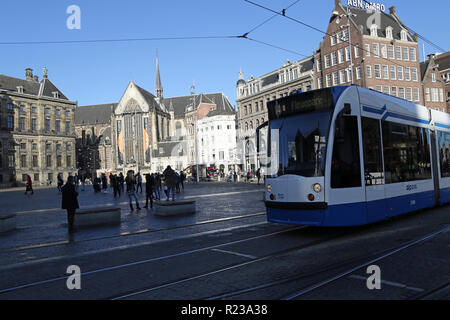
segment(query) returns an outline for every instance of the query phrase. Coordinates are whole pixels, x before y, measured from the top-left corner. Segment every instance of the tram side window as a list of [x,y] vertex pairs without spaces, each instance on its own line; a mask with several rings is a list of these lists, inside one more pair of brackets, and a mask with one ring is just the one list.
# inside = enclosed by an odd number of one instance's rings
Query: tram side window
[[362,125],[363,147],[364,160],[365,176],[365,181],[367,186],[376,185],[380,185],[384,184],[384,174],[382,158],[381,136],[380,129],[380,120],[362,117]]
[[430,146],[428,142],[428,137],[426,129],[406,125],[383,121],[382,126],[385,163],[386,181],[387,184],[410,181],[431,179]]
[[439,150],[440,160],[441,176],[442,178],[446,177],[450,177],[450,133],[449,133],[438,131]]
[[361,180],[358,131],[357,117],[344,114],[343,110],[336,119],[335,128],[335,133],[333,149],[333,155],[331,167],[331,187],[335,189],[344,188],[361,187]]

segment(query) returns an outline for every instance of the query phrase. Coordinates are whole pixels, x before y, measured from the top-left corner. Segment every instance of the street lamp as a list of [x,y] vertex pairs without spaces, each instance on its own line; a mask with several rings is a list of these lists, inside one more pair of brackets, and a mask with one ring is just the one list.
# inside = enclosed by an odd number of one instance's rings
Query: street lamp
[[191,123],[192,126],[194,131],[194,149],[195,155],[196,171],[196,175],[197,183],[199,182],[199,178],[198,163],[198,155],[197,138],[197,133],[196,122]]

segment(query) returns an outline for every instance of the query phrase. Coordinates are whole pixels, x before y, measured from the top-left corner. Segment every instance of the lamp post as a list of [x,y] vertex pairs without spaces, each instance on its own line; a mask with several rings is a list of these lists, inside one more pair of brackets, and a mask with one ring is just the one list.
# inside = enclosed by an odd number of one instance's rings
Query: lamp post
[[139,171],[139,159],[138,152],[137,133],[137,117],[136,108],[134,111],[133,131],[134,149],[135,155],[136,171],[136,175]]
[[194,149],[195,155],[196,171],[196,175],[197,183],[199,182],[199,178],[198,163],[198,155],[197,138],[197,132],[196,123],[195,121],[192,125],[194,132]]

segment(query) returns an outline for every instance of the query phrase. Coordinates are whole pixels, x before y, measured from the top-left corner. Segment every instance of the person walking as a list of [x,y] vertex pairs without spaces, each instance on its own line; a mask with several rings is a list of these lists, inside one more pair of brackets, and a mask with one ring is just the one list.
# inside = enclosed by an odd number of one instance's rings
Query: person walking
[[150,208],[152,208],[153,204],[153,198],[152,200],[153,194],[153,190],[155,182],[155,181],[152,175],[148,174],[147,173],[145,177],[146,179],[146,204],[144,207],[144,208],[148,208],[148,202],[150,198]]
[[25,195],[27,195],[29,191],[31,191],[31,195],[35,194],[34,193],[32,186],[32,181],[30,175],[27,175],[27,181]]
[[107,178],[105,173],[102,173],[101,177],[102,187],[103,191],[106,192],[108,186],[107,185]]
[[179,173],[177,172],[175,172],[176,178],[176,193],[180,193],[180,188],[181,178]]
[[258,186],[260,184],[260,180],[261,174],[260,169],[259,167],[256,173],[257,181]]
[[117,175],[112,175],[110,179],[112,187],[113,187],[114,199],[117,195],[120,199],[121,194],[119,178]]
[[119,177],[120,188],[122,193],[124,193],[124,184],[125,180],[124,176],[122,172],[121,171],[119,175],[118,179]]
[[79,182],[79,178],[78,174],[75,174],[74,179],[74,183],[76,191],[78,192]]
[[141,191],[140,191],[141,194],[142,192],[142,177],[139,171],[137,175],[136,174],[137,187],[136,192],[139,192],[139,191],[139,187]]
[[165,184],[167,187],[167,201],[169,201],[170,195],[172,192],[172,201],[175,201],[175,194],[176,176],[175,171],[172,169],[170,165],[169,164],[163,173],[163,174],[165,178]]
[[136,193],[136,180],[133,174],[133,170],[131,170],[127,172],[127,176],[125,180],[126,185],[127,189],[127,193],[129,197],[129,203],[131,210],[134,210],[132,203],[132,198],[134,198],[136,203],[136,208],[137,210],[141,210]]
[[77,201],[78,193],[75,189],[74,182],[74,178],[71,176],[69,176],[66,184],[62,188],[62,209],[66,209],[67,211],[68,229],[69,233],[73,233],[75,231],[74,226],[75,211],[79,208],[78,199]]
[[155,173],[157,174],[154,174],[154,187],[155,199],[160,200],[161,182],[161,181],[159,173]]
[[81,181],[82,187],[82,191],[85,191],[85,183],[86,177],[83,173],[83,175],[81,175]]
[[62,191],[62,187],[64,183],[63,180],[62,175],[60,172],[57,177],[58,182],[57,184],[58,192],[61,193]]
[[180,177],[180,181],[183,192],[184,192],[184,182],[186,179],[186,175],[183,170],[182,172],[181,170]]

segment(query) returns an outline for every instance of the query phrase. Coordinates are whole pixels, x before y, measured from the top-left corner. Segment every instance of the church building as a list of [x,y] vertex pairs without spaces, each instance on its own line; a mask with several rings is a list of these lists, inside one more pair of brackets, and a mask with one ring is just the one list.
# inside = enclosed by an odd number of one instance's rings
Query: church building
[[[78,155],[77,163],[79,171],[83,174],[92,175],[110,172],[116,173],[121,172],[125,173],[129,170],[145,173],[150,172],[161,172],[169,165],[178,170],[183,170],[197,163],[197,154],[198,150],[195,143],[197,126],[197,120],[206,116],[210,111],[215,114],[236,115],[235,110],[223,93],[201,94],[195,94],[195,84],[191,88],[191,94],[187,96],[165,98],[159,70],[159,63],[157,58],[156,65],[156,72],[155,95],[130,81],[119,102],[100,105],[78,107],[75,111],[75,121],[77,137]],[[83,148],[92,150],[88,152],[82,152]]]

